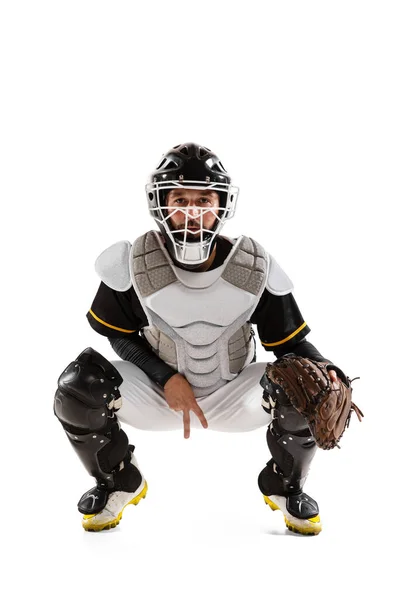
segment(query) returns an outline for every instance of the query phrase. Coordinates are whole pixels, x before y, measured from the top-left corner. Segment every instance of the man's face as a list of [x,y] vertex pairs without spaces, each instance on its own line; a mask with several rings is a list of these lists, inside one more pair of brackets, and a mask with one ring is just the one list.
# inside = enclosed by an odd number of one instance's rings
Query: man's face
[[[219,206],[219,196],[217,192],[209,190],[179,189],[174,189],[169,192],[167,196],[167,203],[170,227],[176,230],[186,228],[193,237],[200,237],[200,228],[211,230],[215,224]],[[176,210],[180,208],[185,208],[185,211]]]

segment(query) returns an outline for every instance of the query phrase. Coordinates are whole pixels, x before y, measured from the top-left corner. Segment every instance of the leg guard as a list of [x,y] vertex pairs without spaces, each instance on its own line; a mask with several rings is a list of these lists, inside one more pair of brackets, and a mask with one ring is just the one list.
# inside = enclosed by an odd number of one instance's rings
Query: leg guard
[[281,388],[268,381],[263,398],[263,409],[272,414],[272,421],[267,431],[267,441],[272,457],[260,474],[258,481],[259,487],[264,496],[278,495],[287,497],[287,510],[296,517],[304,519],[318,514],[318,506],[316,502],[302,492],[309,468],[316,451],[316,443],[303,416],[293,407]]
[[[98,502],[93,502],[90,507],[94,513],[105,505],[110,490],[122,489],[129,491],[137,488],[142,478],[140,472],[129,462],[134,446],[128,447],[128,439],[125,433],[121,430],[115,413],[121,405],[119,387],[122,382],[122,377],[112,364],[91,348],[86,348],[63,372],[58,381],[58,389],[55,395],[54,410],[55,414],[60,421],[71,443],[88,472],[97,479],[96,493]],[[91,489],[80,501],[79,508],[83,513],[87,511],[85,496],[94,498],[95,492]]]

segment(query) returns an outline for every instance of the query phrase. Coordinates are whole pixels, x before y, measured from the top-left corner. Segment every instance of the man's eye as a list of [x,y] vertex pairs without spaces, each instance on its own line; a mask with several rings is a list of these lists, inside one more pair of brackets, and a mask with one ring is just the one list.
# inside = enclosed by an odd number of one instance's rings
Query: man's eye
[[205,204],[203,203],[208,203],[211,201],[207,198],[201,198],[199,202]]
[[178,198],[174,200],[175,203],[180,204],[181,204],[185,202],[184,198]]

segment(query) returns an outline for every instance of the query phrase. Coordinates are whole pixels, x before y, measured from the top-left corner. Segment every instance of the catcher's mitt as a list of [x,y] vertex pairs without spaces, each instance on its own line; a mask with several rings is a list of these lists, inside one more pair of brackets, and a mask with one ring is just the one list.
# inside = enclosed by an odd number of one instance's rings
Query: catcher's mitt
[[[266,370],[266,375],[272,382],[281,387],[294,407],[304,416],[315,439],[318,446],[324,449],[331,449],[337,446],[340,439],[349,423],[352,411],[355,411],[360,421],[364,415],[352,401],[352,394],[351,381],[336,366],[292,355],[287,355],[272,363],[267,363]],[[327,370],[335,370],[339,377],[335,388]]]

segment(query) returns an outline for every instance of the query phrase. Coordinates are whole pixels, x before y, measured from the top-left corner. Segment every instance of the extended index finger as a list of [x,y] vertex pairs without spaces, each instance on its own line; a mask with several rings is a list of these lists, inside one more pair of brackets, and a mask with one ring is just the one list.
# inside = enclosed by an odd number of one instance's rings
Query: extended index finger
[[190,437],[190,412],[188,409],[184,409],[183,412],[183,416],[184,434],[184,438],[186,439]]

